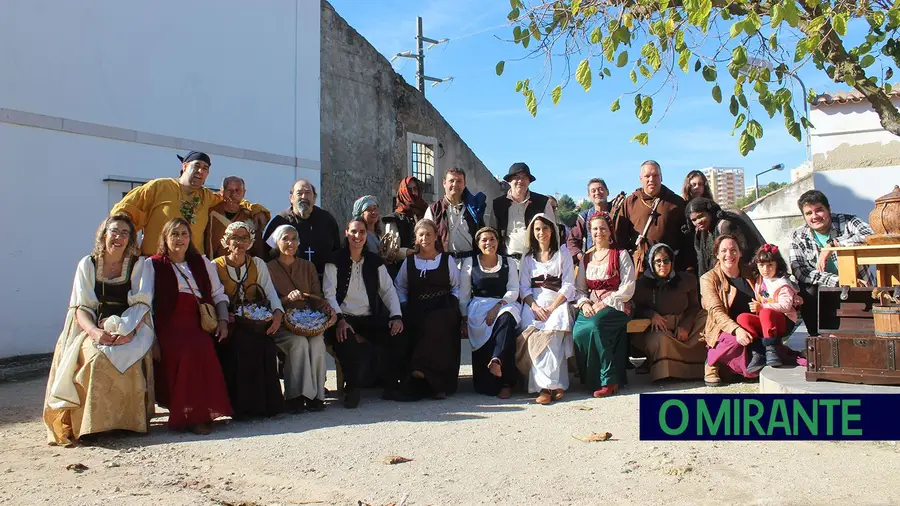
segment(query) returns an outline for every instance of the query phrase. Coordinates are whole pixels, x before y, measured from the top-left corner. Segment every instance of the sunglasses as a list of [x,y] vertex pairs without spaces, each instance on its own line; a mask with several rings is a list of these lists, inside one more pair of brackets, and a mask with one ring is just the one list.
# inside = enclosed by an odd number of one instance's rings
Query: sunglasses
[[671,259],[667,258],[664,258],[660,259],[656,259],[652,262],[656,265],[668,265],[672,263]]

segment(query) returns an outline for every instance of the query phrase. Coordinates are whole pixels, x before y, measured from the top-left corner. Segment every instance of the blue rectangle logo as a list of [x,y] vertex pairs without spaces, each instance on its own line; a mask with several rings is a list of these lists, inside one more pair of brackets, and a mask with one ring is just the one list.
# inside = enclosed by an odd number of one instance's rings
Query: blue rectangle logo
[[640,440],[900,440],[900,395],[882,394],[861,394],[857,395],[835,394],[662,394],[641,394],[639,400]]

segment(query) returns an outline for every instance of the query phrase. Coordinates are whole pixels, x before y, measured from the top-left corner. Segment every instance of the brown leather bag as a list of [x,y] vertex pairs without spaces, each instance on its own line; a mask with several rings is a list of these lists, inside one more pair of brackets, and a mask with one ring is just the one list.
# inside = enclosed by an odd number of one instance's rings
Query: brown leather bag
[[189,279],[176,264],[175,268],[186,282],[191,290],[196,299],[198,304],[201,328],[206,332],[213,333],[218,329],[218,320],[214,306],[211,304],[203,302],[190,283]]

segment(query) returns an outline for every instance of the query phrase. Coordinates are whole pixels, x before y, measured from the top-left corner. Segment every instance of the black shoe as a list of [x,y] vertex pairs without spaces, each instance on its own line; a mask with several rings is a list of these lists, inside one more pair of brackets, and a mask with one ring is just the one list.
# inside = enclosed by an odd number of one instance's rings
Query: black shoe
[[296,414],[302,413],[305,409],[305,403],[303,397],[296,397],[298,398],[289,399],[285,400],[284,405],[283,411],[287,413]]
[[760,352],[753,350],[755,351],[751,351],[751,358],[748,364],[746,369],[748,373],[755,373],[759,371],[766,366],[766,355]]
[[765,365],[771,367],[782,367],[783,364],[778,354],[775,346],[766,346],[765,351]]
[[360,402],[360,394],[358,389],[345,389],[344,396],[343,406],[348,409],[353,409],[357,408]]
[[386,388],[383,393],[382,399],[389,400],[399,402],[413,402],[419,399],[396,388],[392,388],[390,389]]
[[307,411],[316,412],[322,411],[326,408],[324,401],[319,399],[305,399],[305,407]]

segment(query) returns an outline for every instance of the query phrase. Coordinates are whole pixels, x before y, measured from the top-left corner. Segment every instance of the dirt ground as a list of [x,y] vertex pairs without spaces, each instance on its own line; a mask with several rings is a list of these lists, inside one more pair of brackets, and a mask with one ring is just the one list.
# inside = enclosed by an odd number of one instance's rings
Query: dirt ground
[[[254,505],[341,504],[804,504],[900,504],[900,447],[893,443],[785,442],[651,442],[638,439],[638,392],[665,390],[707,392],[695,382],[651,386],[638,377],[622,395],[600,401],[575,388],[559,403],[543,408],[522,393],[506,401],[475,395],[468,378],[462,380],[461,392],[446,400],[404,404],[379,400],[377,390],[367,391],[359,408],[352,411],[333,403],[324,412],[279,416],[270,420],[247,422],[220,421],[210,437],[168,432],[160,416],[149,435],[111,434],[93,445],[68,448],[47,446],[40,414],[45,382],[40,380],[0,384],[0,504]],[[611,441],[586,443],[576,438],[609,431]],[[743,384],[716,390],[756,392],[756,385]],[[384,463],[387,456],[402,456],[413,460],[392,466]],[[80,472],[65,469],[75,463],[87,467]],[[335,387],[332,370],[328,386]]]

